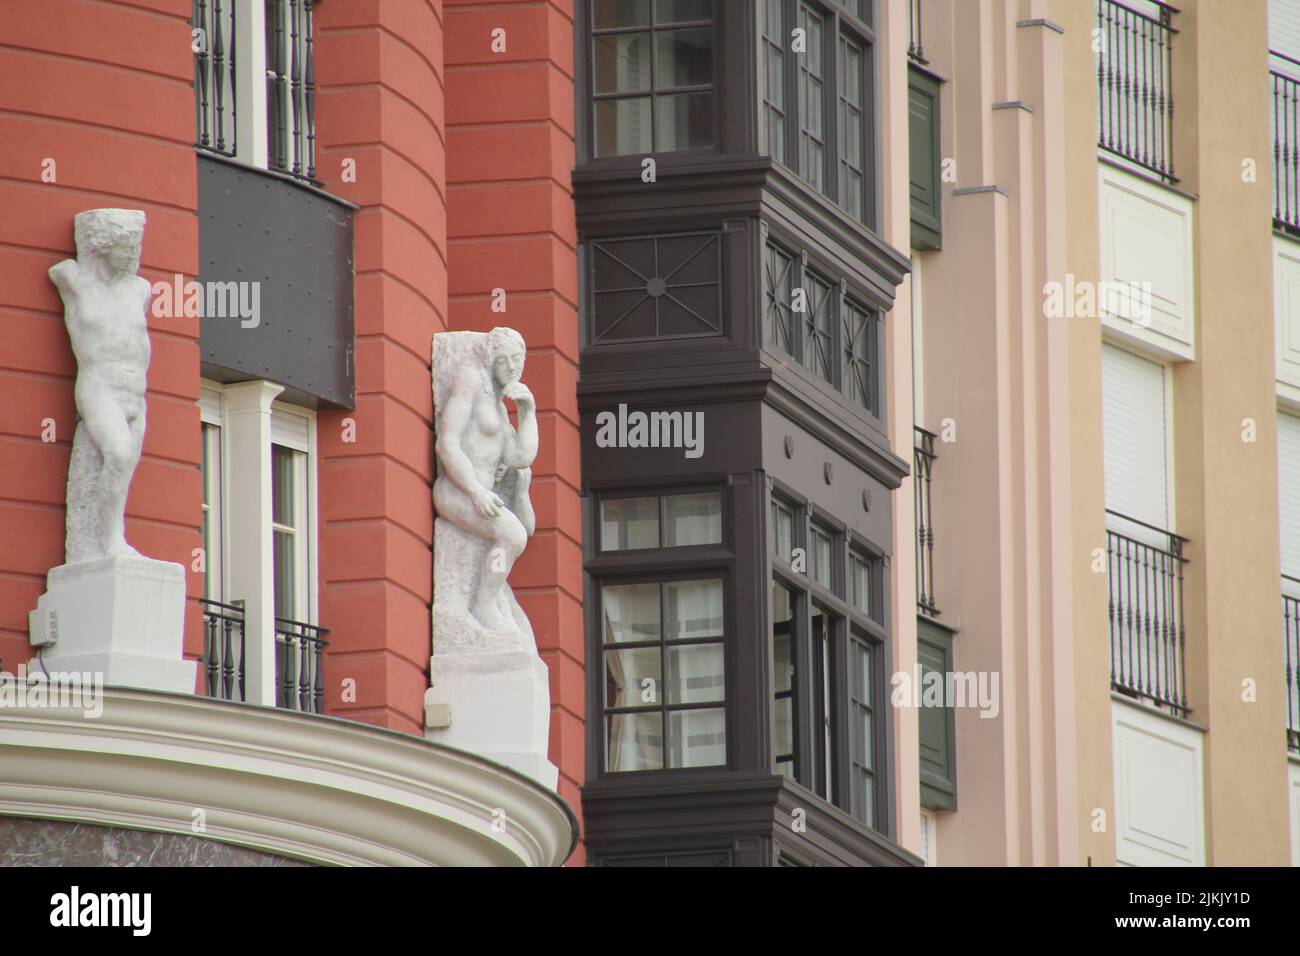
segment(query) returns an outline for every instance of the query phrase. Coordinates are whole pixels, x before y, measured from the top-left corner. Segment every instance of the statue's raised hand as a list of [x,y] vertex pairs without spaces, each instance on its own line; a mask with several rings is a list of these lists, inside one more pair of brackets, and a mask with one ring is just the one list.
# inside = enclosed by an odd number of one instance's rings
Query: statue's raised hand
[[518,405],[527,405],[531,406],[535,405],[535,400],[530,390],[521,382],[515,382],[506,386],[503,391],[503,396],[512,400]]

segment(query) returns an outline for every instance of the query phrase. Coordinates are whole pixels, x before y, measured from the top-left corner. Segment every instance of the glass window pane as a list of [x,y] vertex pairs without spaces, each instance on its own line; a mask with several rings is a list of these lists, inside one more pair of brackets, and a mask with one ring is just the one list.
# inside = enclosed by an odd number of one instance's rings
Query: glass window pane
[[594,41],[594,89],[596,93],[629,92],[649,90],[651,82],[650,33],[633,33],[597,36]]
[[833,561],[833,538],[817,528],[813,528],[811,533],[810,568],[813,579],[826,588],[833,588],[834,584]]
[[272,517],[274,523],[292,527],[296,526],[295,510],[294,465],[295,452],[282,446],[272,444]]
[[710,84],[712,80],[712,28],[689,28],[656,32],[656,90],[663,90],[679,87]]
[[850,600],[853,605],[870,616],[872,591],[871,580],[871,566],[864,558],[857,554],[851,554],[850,559],[851,575],[851,591]]
[[601,549],[608,551],[659,547],[659,526],[658,499],[654,497],[605,500],[601,501]]
[[712,637],[720,639],[723,635],[723,591],[721,579],[674,581],[666,584],[667,639],[674,640]]
[[666,497],[666,512],[665,545],[670,547],[722,543],[722,505],[720,492],[685,495],[674,495]]
[[713,145],[713,94],[709,92],[656,96],[655,103],[657,129],[655,151],[662,152],[701,148],[706,148]]
[[773,500],[772,505],[772,538],[774,554],[781,561],[787,564],[791,563],[793,543],[793,512],[788,508]]
[[649,25],[650,9],[650,0],[593,0],[593,24],[596,29],[605,29]]
[[660,24],[705,20],[712,19],[712,0],[655,0],[655,23]]
[[604,630],[603,639],[606,644],[660,640],[660,586],[656,583],[623,585],[602,587],[602,607],[604,619]]
[[671,724],[669,766],[674,768],[718,766],[726,764],[726,742],[725,709],[713,709],[670,712]]
[[718,702],[725,700],[724,646],[720,644],[669,646],[668,651],[668,682],[667,695],[669,704],[684,704]]
[[215,427],[207,424],[201,424],[201,464],[202,505],[211,506],[210,488],[213,463],[209,458],[209,448]]
[[652,152],[651,119],[651,101],[649,97],[635,97],[610,100],[598,100],[595,105],[595,152],[597,156],[610,156]]
[[662,714],[658,712],[646,713],[610,715],[606,720],[607,770],[614,772],[663,769],[663,731]]
[[273,578],[275,617],[296,620],[296,580],[295,535],[290,532],[275,530],[273,534]]
[[775,729],[774,748],[778,768],[790,779],[794,779],[794,736],[795,660],[793,654],[793,618],[795,603],[789,589],[774,581],[772,588],[772,637]]
[[662,704],[662,692],[661,655],[659,646],[605,651],[606,677],[606,707],[613,708],[655,706]]

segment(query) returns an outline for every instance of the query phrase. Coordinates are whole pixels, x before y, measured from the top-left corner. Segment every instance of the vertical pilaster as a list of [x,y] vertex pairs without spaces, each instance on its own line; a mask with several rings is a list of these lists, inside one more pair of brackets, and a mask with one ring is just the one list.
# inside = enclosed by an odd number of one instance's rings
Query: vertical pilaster
[[253,381],[226,387],[223,423],[225,451],[227,552],[240,558],[229,563],[226,592],[230,600],[244,601],[246,701],[271,706],[276,703],[271,451],[271,405],[284,386],[265,381]]

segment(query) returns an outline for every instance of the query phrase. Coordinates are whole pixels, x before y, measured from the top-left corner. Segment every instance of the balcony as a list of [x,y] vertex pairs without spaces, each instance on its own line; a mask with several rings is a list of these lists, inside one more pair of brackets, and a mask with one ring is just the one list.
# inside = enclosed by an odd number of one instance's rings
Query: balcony
[[[320,185],[315,178],[315,101],[313,15],[314,0],[264,0],[247,4],[242,0],[194,0],[191,24],[196,31],[195,72],[196,148]],[[246,19],[236,16],[241,8]]]
[[1112,687],[1122,694],[1147,700],[1180,716],[1188,715],[1185,672],[1185,633],[1183,609],[1183,575],[1185,538],[1121,514],[1107,510],[1107,546],[1108,606]]
[[1275,51],[1270,51],[1270,80],[1272,101],[1270,119],[1273,148],[1273,217],[1276,229],[1300,234],[1300,78],[1300,61]]
[[1176,9],[1156,0],[1132,0],[1130,6],[1113,0],[1097,0],[1098,33],[1093,43],[1097,53],[1098,99],[1098,146],[1103,150],[1136,165],[1171,183],[1178,181],[1174,175],[1172,139],[1173,104],[1171,54],[1173,36],[1178,32],[1171,25]]
[[924,53],[922,30],[922,12],[921,8],[922,0],[907,0],[908,22],[908,60],[923,66],[929,62]]
[[[275,621],[275,666],[276,706],[307,713],[323,714],[324,683],[323,664],[328,629],[279,617]],[[246,651],[244,609],[241,602],[229,604],[199,599],[204,615],[204,653],[205,696],[231,701],[246,702]]]
[[918,613],[928,617],[938,617],[940,613],[935,602],[934,559],[934,537],[931,487],[933,464],[937,457],[935,450],[936,434],[919,427],[914,427],[914,484],[916,527],[916,582]]
[[1283,619],[1282,631],[1284,647],[1287,713],[1286,739],[1289,751],[1300,756],[1300,595],[1300,580],[1283,575],[1282,613]]

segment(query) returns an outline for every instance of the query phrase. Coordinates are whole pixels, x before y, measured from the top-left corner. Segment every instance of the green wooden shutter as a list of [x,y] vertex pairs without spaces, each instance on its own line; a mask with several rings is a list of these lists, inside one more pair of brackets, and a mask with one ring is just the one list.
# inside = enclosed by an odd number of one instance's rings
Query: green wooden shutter
[[[922,707],[918,710],[920,755],[921,804],[928,809],[956,810],[956,791],[955,714],[951,707]],[[924,618],[918,618],[918,657],[922,677],[930,670],[946,676],[953,668],[952,632]]]
[[912,67],[909,71],[909,134],[911,219],[911,243],[914,248],[930,250],[941,248],[939,128],[939,82],[931,76]]

